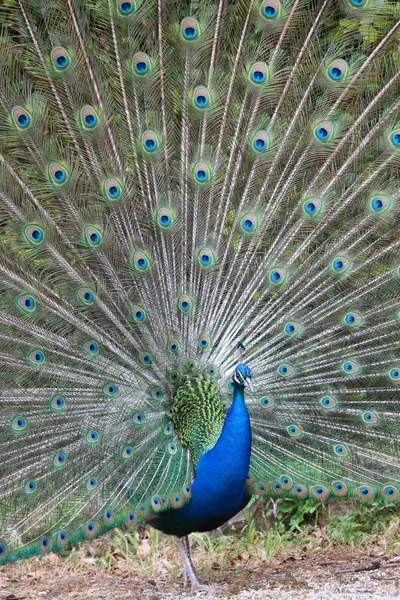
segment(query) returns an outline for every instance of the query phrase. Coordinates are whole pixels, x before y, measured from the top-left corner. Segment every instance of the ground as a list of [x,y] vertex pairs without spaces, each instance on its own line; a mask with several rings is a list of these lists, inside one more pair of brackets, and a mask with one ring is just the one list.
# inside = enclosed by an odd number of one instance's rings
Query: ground
[[[223,532],[192,535],[192,555],[200,577],[214,586],[210,592],[200,593],[196,597],[208,600],[366,600],[400,598],[400,518],[397,512],[376,506],[371,508],[349,505],[337,515],[335,506],[321,507],[307,502],[300,506],[289,506],[285,515],[285,504],[260,520],[251,516],[235,523]],[[61,556],[51,553],[44,557],[0,567],[0,600],[183,600],[193,597],[189,591],[184,591],[182,581],[176,576],[183,565],[171,539],[152,529],[144,529],[134,532],[117,530],[92,542],[82,544]],[[282,518],[269,519],[273,512]]]
[[[314,599],[347,600],[400,598],[400,557],[393,558],[375,550],[352,551],[347,548],[338,548],[334,550],[323,550],[308,556],[307,550],[281,560],[277,557],[263,561],[253,560],[248,552],[244,552],[227,564],[211,563],[204,569],[206,558],[201,552],[193,552],[200,573],[215,584],[215,589],[208,594],[199,593],[197,597],[209,600],[220,599],[244,600],[295,599],[309,600]],[[32,559],[26,563],[3,567],[0,576],[0,600],[101,600],[144,599],[159,600],[168,599],[181,600],[191,597],[190,593],[184,592],[181,583],[172,580],[170,569],[178,567],[177,561],[161,563],[158,575],[150,576],[125,562],[111,572],[97,566],[95,557],[83,557],[81,566],[72,566],[70,560],[51,554],[41,560]],[[337,573],[343,570],[352,570],[369,565],[378,560],[382,565],[389,564],[393,566],[372,571]]]

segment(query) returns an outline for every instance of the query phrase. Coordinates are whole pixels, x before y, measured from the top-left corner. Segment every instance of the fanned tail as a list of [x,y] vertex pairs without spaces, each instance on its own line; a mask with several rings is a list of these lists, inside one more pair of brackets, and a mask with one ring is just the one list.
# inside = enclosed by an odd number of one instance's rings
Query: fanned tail
[[399,199],[400,105],[399,8],[389,0],[189,2],[58,1],[10,1],[0,8],[0,358],[2,365],[0,423],[0,562],[60,548],[123,523],[133,525],[168,507],[179,507],[190,499],[193,459],[174,429],[172,407],[178,388],[198,375],[219,385],[222,407],[226,412],[231,394],[229,376],[236,364],[236,340],[244,340],[256,390],[245,397],[252,418],[253,454],[247,489],[254,494],[326,497],[347,495],[398,500],[400,480],[398,405],[399,399]]

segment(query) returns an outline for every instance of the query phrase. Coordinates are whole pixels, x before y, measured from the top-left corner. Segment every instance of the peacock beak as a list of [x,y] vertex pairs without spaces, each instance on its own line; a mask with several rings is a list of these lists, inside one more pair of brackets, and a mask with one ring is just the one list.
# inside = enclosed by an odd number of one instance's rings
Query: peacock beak
[[253,386],[250,379],[246,379],[246,384],[249,388],[252,393],[254,390]]

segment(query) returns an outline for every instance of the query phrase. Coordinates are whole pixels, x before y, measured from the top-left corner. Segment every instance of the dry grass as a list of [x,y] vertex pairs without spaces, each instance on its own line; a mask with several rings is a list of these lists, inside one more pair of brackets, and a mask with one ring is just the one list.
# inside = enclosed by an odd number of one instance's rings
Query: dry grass
[[[272,598],[274,586],[282,599],[286,587],[292,598],[303,598],[313,573],[320,583],[328,576],[334,580],[334,587],[354,576],[336,574],[337,570],[367,565],[377,560],[383,565],[400,555],[399,517],[393,514],[379,533],[368,533],[354,543],[350,540],[344,545],[333,535],[330,525],[304,524],[296,535],[287,527],[273,525],[266,529],[257,529],[252,517],[237,532],[231,528],[227,534],[192,534],[194,561],[202,578],[222,586],[223,598],[230,598],[247,590],[245,597],[265,597],[253,595],[269,581],[269,591],[265,598]],[[42,558],[4,566],[0,570],[0,600],[40,599],[109,600],[150,597],[154,600],[170,597],[178,598],[182,590],[182,583],[176,576],[182,565],[172,540],[151,529],[144,529],[135,533],[117,530],[98,540],[78,546],[62,556],[50,554]],[[397,597],[400,566],[399,558],[398,567],[372,573],[362,573],[362,577],[371,582],[376,573],[378,578],[384,578],[379,586],[387,591],[384,596],[365,595],[366,598]]]

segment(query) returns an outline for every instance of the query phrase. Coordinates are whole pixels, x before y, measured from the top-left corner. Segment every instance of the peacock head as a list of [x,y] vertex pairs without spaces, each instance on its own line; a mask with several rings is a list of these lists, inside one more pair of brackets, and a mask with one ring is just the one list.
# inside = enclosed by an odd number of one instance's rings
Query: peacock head
[[236,366],[235,371],[233,377],[233,382],[234,386],[241,388],[248,386],[251,391],[253,390],[251,382],[251,370],[249,366],[243,363],[241,363]]

